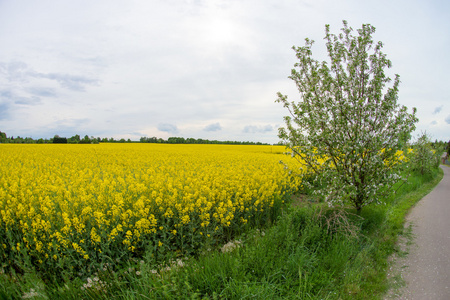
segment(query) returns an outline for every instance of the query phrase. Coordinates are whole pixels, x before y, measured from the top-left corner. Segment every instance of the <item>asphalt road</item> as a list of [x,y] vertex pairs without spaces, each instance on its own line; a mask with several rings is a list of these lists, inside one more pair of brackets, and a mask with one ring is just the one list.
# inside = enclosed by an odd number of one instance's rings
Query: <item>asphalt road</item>
[[450,167],[446,166],[440,166],[444,171],[444,177],[439,184],[412,209],[406,220],[408,223],[412,224],[413,243],[406,258],[403,262],[404,266],[402,275],[406,285],[398,299],[406,299],[411,300],[415,299],[426,300],[441,299],[450,300]]

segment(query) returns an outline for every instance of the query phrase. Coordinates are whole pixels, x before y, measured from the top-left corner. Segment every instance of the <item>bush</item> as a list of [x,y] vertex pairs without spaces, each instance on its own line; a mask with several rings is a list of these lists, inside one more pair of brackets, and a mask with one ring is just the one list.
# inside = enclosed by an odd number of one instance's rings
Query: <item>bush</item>
[[56,137],[56,135],[53,139],[53,143],[56,144],[67,144],[67,138],[63,137]]
[[418,138],[417,142],[413,145],[413,149],[409,155],[410,165],[412,172],[418,172],[422,175],[431,174],[433,170],[439,166],[440,162],[441,149],[433,149],[431,145],[431,141],[429,137],[426,133],[422,133],[422,135]]

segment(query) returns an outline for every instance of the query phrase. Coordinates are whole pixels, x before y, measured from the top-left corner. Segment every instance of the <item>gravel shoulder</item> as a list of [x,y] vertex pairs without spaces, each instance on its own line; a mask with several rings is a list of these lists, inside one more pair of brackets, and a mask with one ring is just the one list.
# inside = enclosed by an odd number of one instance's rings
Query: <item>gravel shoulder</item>
[[412,238],[412,244],[405,243],[401,246],[410,254],[396,259],[394,268],[398,270],[401,278],[396,280],[402,281],[405,283],[404,287],[397,291],[394,298],[411,300],[418,299],[450,299],[450,167],[446,166],[441,166],[444,172],[444,176],[440,183],[413,208],[406,218],[405,226],[411,228]]

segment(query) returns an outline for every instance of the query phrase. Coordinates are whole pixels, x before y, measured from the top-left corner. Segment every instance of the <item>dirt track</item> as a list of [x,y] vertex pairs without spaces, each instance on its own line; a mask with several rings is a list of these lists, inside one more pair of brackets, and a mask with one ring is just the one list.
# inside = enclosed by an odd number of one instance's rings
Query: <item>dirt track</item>
[[438,185],[413,208],[411,212],[407,217],[407,223],[412,224],[413,241],[408,256],[400,262],[402,266],[398,266],[404,270],[402,274],[407,286],[400,291],[401,296],[397,299],[418,299],[422,300],[435,299],[450,299],[450,167],[446,166],[440,166],[444,171],[444,177]]

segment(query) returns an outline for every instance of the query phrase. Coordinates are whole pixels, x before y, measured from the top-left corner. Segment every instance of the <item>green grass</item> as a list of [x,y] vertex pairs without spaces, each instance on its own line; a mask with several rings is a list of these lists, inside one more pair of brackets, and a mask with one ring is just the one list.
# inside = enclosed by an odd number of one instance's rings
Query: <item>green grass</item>
[[204,254],[196,258],[185,259],[182,263],[169,263],[170,271],[164,266],[154,265],[150,256],[145,263],[130,262],[129,267],[119,272],[100,271],[89,286],[87,278],[68,281],[63,284],[44,284],[37,274],[31,272],[24,276],[0,275],[0,298],[18,299],[25,295],[35,293],[34,299],[381,299],[391,287],[387,275],[389,267],[389,257],[398,250],[396,244],[399,235],[406,234],[403,227],[404,217],[411,208],[439,182],[443,175],[442,170],[438,169],[435,174],[409,177],[408,183],[398,188],[396,195],[387,200],[386,205],[372,205],[364,208],[359,215],[352,209],[341,210],[331,209],[322,204],[305,200],[301,205],[289,207],[272,227],[261,230],[253,229],[241,235],[233,251],[223,252],[218,249],[204,249]]

